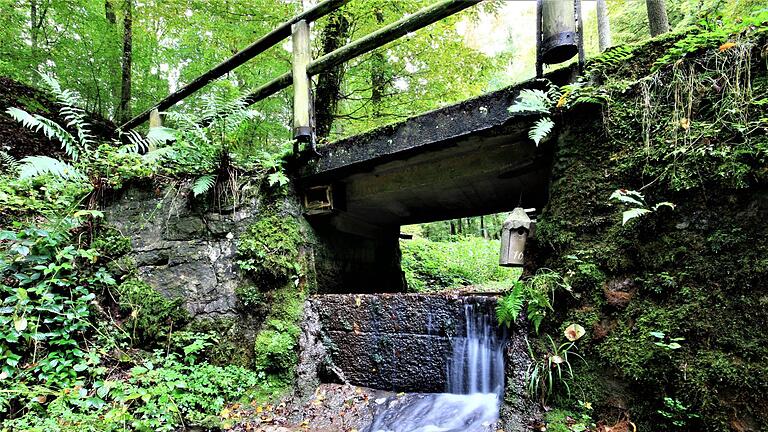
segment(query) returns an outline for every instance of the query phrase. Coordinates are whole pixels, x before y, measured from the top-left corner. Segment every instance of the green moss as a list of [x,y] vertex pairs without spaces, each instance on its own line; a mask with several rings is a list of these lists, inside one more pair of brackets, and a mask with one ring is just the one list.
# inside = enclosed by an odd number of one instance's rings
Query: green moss
[[209,363],[220,366],[233,365],[250,368],[253,362],[253,322],[237,318],[227,318],[197,319],[190,322],[185,328],[186,332],[201,334],[213,341],[212,345],[207,347],[203,353],[204,357]]
[[300,267],[298,261],[300,248],[303,243],[301,235],[299,222],[291,216],[272,214],[260,219],[248,228],[238,241],[237,249],[239,266],[254,276],[257,280],[268,283],[276,282],[280,283],[285,281],[288,277],[299,273]]
[[121,232],[114,226],[109,225],[101,228],[93,241],[91,246],[99,252],[103,256],[112,259],[120,257],[133,251],[130,238],[123,236]]
[[263,372],[277,381],[287,384],[293,380],[293,371],[298,361],[298,337],[300,333],[299,323],[302,317],[305,294],[290,283],[274,293],[270,314],[256,337],[254,348],[254,368],[258,371]]
[[[765,45],[765,25],[756,27],[763,35],[751,35],[747,29],[738,40],[742,45],[721,53],[712,44],[697,48],[676,67],[663,66],[660,74],[640,83],[626,83],[650,74],[650,66],[665,53],[673,55],[662,62],[677,62],[681,57],[671,49],[680,35],[628,51],[631,58],[616,62],[606,58],[599,72],[610,96],[604,118],[576,109],[562,116],[563,130],[555,153],[550,201],[540,217],[532,252],[537,268],[546,267],[567,275],[576,295],[556,303],[558,309],[547,329],[560,332],[573,321],[587,328],[587,335],[577,343],[589,365],[576,368],[571,398],[556,398],[555,408],[572,410],[574,398],[591,401],[602,419],[612,424],[620,413],[613,408],[619,400],[640,430],[656,430],[670,424],[662,415],[666,397],[692,408],[702,417],[686,420],[689,430],[727,431],[736,420],[756,430],[768,429],[768,412],[761,395],[768,391],[768,352],[762,323],[768,322],[768,297],[762,287],[767,279],[768,231],[764,220],[768,205],[766,186],[766,121],[757,101],[768,97],[768,81],[764,62],[755,60],[755,48]],[[622,226],[621,212],[627,208],[607,202],[610,193],[617,188],[642,189],[649,203],[669,201],[677,205],[674,211],[655,212]],[[741,49],[752,49],[750,95],[741,90],[712,90],[711,80],[746,73],[746,63],[736,61]],[[607,305],[603,288],[606,279],[632,280],[637,285],[627,306]],[[680,122],[673,97],[691,83],[703,91],[686,93],[691,97],[690,136]],[[681,348],[672,350],[655,345],[650,331],[683,338]],[[753,103],[738,102],[733,96],[753,98]],[[649,89],[650,81],[664,83]]]
[[174,328],[182,328],[190,319],[188,312],[182,307],[182,298],[170,299],[146,283],[138,279],[129,279],[118,286],[117,290],[119,298],[119,303],[121,311],[127,314],[128,318],[124,328],[131,334],[137,342],[143,346],[150,346],[160,340],[167,338],[169,331]]
[[243,284],[245,285],[240,285],[235,288],[235,293],[241,305],[245,312],[253,314],[261,310],[266,306],[267,294],[261,291],[257,286],[250,284]]

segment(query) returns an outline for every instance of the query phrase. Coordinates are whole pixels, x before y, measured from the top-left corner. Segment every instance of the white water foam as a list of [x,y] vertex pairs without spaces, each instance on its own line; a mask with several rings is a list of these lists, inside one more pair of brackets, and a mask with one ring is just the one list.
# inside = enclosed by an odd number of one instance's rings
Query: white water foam
[[373,423],[368,430],[372,432],[479,432],[493,430],[492,426],[498,418],[498,410],[504,382],[503,337],[499,337],[493,317],[483,311],[477,311],[475,305],[465,304],[466,336],[453,339],[453,353],[448,365],[448,393],[430,394],[410,394],[388,400],[386,409],[376,415]]

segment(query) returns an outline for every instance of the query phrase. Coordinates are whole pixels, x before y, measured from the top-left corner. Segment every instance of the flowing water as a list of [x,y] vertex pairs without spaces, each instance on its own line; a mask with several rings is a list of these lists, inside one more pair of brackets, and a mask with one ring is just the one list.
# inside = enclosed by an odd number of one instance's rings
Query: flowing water
[[448,365],[448,387],[446,393],[428,394],[409,394],[383,401],[385,408],[375,416],[369,432],[479,432],[493,430],[492,425],[497,421],[500,398],[503,394],[504,372],[503,352],[504,338],[497,333],[494,317],[485,311],[476,309],[475,305],[467,304],[465,308],[466,328],[466,337],[458,337],[453,339],[453,353]]

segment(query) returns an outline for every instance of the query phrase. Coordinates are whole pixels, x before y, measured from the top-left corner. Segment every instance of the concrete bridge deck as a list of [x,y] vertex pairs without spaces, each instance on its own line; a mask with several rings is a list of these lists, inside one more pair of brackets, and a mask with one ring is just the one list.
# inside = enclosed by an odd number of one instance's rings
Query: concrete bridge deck
[[[546,80],[533,80],[426,113],[401,122],[319,147],[320,157],[302,166],[298,173],[298,183],[304,190],[321,185],[332,185],[335,211],[331,223],[341,230],[359,234],[367,228],[387,227],[487,214],[511,210],[522,199],[523,206],[540,208],[546,203],[553,150],[553,142],[543,142],[538,148],[528,136],[528,130],[542,115],[535,113],[512,113],[507,110],[522,89],[546,89]],[[566,69],[550,80],[564,82],[571,71]]]

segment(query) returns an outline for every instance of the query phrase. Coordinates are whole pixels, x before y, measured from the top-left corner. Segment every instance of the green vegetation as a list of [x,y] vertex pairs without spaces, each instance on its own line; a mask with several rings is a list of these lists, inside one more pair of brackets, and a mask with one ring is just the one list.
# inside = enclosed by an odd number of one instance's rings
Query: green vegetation
[[267,284],[284,282],[290,277],[298,277],[300,270],[298,261],[299,257],[299,248],[303,243],[298,222],[290,216],[278,214],[272,214],[262,217],[249,227],[238,243],[238,264],[240,268],[250,273],[259,280],[266,280]]
[[[556,293],[552,313],[540,323],[542,336],[530,342],[534,350],[570,322],[584,323],[587,333],[578,348],[589,364],[575,366],[569,385],[572,395],[595,406],[594,418],[617,419],[615,401],[622,401],[624,414],[641,430],[729,430],[735,424],[745,424],[757,431],[767,427],[760,395],[768,390],[762,381],[768,373],[761,359],[767,356],[759,324],[766,319],[758,286],[766,274],[764,239],[767,234],[762,218],[768,122],[762,102],[768,95],[765,63],[760,54],[766,43],[766,12],[733,24],[707,26],[684,34],[672,34],[622,52],[611,59],[598,59],[589,66],[590,78],[578,91],[602,91],[602,106],[577,104],[570,94],[552,115],[557,125],[567,125],[568,131],[559,138],[550,201],[540,217],[534,240],[538,266],[556,270],[572,288]],[[550,400],[555,407],[570,409],[573,402],[557,387]],[[673,211],[649,203],[676,203]],[[594,115],[599,107],[605,116]]]
[[519,274],[519,270],[500,267],[498,264],[500,245],[498,240],[486,240],[480,237],[465,237],[454,241],[435,242],[424,238],[415,238],[411,240],[401,240],[402,263],[409,289],[416,292],[435,291],[469,285],[486,285],[490,289],[507,290]]

